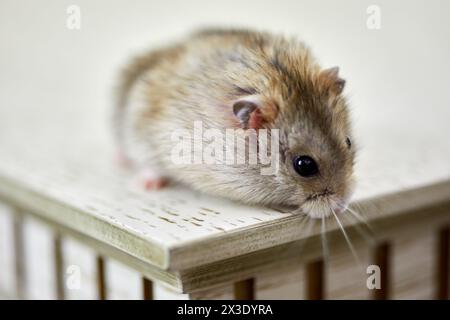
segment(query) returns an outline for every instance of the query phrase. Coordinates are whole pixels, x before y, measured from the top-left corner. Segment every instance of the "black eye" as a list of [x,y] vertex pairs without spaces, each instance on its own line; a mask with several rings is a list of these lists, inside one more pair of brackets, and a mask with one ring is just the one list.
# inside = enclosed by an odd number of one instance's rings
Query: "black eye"
[[352,145],[351,141],[349,137],[346,137],[346,143],[349,149],[350,149]]
[[318,167],[316,163],[311,157],[304,155],[303,156],[299,156],[295,158],[294,157],[293,165],[296,172],[300,175],[304,177],[310,177],[317,174],[318,172]]

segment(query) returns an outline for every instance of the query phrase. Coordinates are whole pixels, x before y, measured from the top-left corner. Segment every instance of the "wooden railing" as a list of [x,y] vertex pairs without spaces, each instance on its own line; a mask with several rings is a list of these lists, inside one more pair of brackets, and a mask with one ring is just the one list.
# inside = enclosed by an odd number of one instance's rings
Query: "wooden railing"
[[[17,288],[4,291],[6,296],[29,298],[49,297],[56,298],[113,298],[119,296],[150,299],[265,298],[314,299],[355,298],[369,299],[448,298],[448,227],[450,219],[450,175],[448,161],[449,139],[436,139],[436,129],[424,131],[419,143],[410,137],[418,137],[415,128],[361,126],[356,135],[364,147],[359,150],[355,173],[357,185],[350,209],[359,213],[358,219],[349,211],[340,216],[357,257],[353,255],[334,218],[326,220],[326,242],[322,240],[320,222],[283,210],[249,206],[200,194],[173,184],[162,191],[148,192],[133,185],[133,173],[117,168],[112,161],[114,152],[105,125],[105,119],[92,119],[90,105],[83,108],[77,103],[65,107],[57,104],[32,108],[5,109],[0,117],[0,202],[7,205],[10,219],[0,225],[5,243],[2,257],[9,261],[14,257],[14,272],[1,272],[0,287],[15,280]],[[381,289],[367,289],[367,268],[370,264],[381,268]],[[83,272],[82,291],[69,290],[71,265],[80,265]],[[47,226],[40,234],[46,239],[40,247],[35,239],[35,229],[28,227],[31,220]],[[118,269],[115,260],[131,269],[126,276],[114,274]],[[323,243],[327,243],[329,255],[323,257]],[[364,219],[374,231],[368,234]],[[43,287],[36,289],[34,285],[38,280]],[[374,115],[367,112],[364,116],[370,119]],[[113,290],[119,285],[121,294]],[[18,119],[23,120],[17,129]],[[90,294],[81,293],[85,288]]]
[[[170,299],[201,299],[218,298],[241,299],[285,298],[294,299],[361,298],[374,299],[412,298],[449,299],[449,248],[450,202],[388,218],[375,220],[371,223],[378,233],[378,240],[371,244],[359,238],[356,226],[347,225],[347,231],[353,242],[360,264],[355,261],[343,238],[337,230],[327,232],[330,252],[329,257],[323,257],[318,233],[304,239],[206,265],[182,272],[169,272],[181,284],[196,288],[184,290],[182,285],[177,288],[152,271],[141,274],[141,299],[165,298]],[[4,296],[11,298],[40,298],[27,294],[28,276],[38,263],[27,256],[26,237],[33,236],[24,231],[24,222],[36,219],[49,225],[48,232],[52,252],[51,256],[53,267],[53,298],[68,299],[67,277],[64,246],[65,241],[77,241],[94,249],[95,274],[91,275],[95,279],[96,295],[91,298],[108,299],[110,291],[107,276],[109,259],[117,259],[137,272],[155,267],[145,263],[139,266],[123,252],[117,256],[117,249],[64,226],[58,226],[35,213],[12,204],[2,212],[3,222],[9,221],[10,225],[2,228],[11,228],[11,250],[14,254],[14,273],[2,276],[14,277],[16,287],[8,292],[0,287]],[[371,264],[379,266],[381,273],[381,288],[372,290],[366,288],[366,275],[361,271]],[[222,271],[232,275],[225,280],[214,276]],[[156,287],[167,293],[159,297],[154,291]],[[128,279],[122,275],[116,275],[125,285]],[[196,285],[192,284],[196,277],[201,280]]]

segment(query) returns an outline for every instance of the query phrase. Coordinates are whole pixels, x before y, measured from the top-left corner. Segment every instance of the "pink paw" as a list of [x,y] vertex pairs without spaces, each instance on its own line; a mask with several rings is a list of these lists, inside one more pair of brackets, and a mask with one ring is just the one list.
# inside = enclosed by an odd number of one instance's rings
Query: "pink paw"
[[143,187],[147,190],[159,190],[165,187],[168,183],[168,179],[155,173],[156,172],[147,169],[143,171],[141,175],[141,179]]
[[167,184],[168,183],[167,179],[163,178],[159,178],[154,180],[152,179],[148,179],[144,181],[144,188],[147,190],[158,190],[164,188]]

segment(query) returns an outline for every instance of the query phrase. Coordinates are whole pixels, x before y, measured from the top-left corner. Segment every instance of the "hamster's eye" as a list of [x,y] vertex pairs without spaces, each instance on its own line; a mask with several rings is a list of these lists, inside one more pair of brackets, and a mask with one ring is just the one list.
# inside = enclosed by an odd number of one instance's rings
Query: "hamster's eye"
[[293,161],[293,165],[295,170],[300,176],[305,177],[310,177],[317,174],[319,170],[317,165],[315,161],[311,157],[304,155],[296,157],[295,157]]
[[349,137],[346,137],[346,143],[349,149],[350,149],[352,145],[351,141]]

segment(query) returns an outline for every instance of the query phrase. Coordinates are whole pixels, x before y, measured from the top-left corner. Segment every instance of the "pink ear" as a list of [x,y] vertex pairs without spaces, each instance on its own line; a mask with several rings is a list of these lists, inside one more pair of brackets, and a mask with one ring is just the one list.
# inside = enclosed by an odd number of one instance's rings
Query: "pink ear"
[[336,66],[325,70],[321,71],[320,75],[323,82],[327,85],[329,89],[332,93],[337,95],[341,94],[345,86],[345,80],[339,77],[339,67]]
[[233,103],[233,112],[240,122],[241,128],[246,129],[260,129],[264,124],[273,120],[276,115],[276,111],[273,103],[269,103],[265,101],[262,97],[255,95],[251,95],[249,96],[243,97]]

